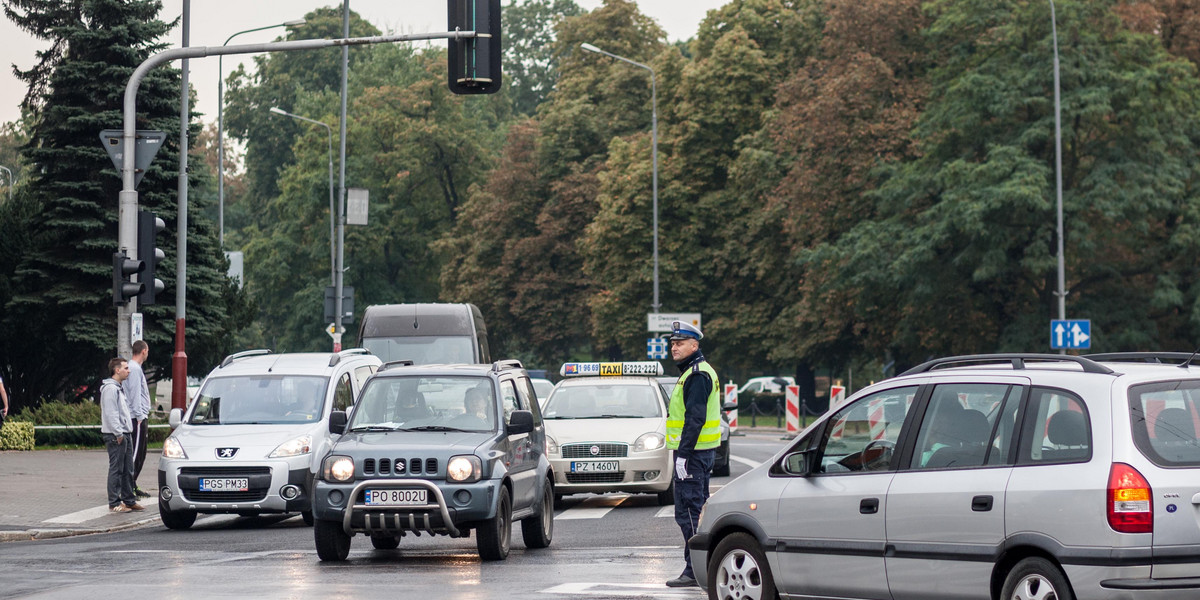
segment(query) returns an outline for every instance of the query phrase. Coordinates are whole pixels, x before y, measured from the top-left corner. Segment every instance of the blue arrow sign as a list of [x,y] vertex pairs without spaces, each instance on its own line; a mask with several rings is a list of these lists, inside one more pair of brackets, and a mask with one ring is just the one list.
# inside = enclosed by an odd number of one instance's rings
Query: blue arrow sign
[[1090,331],[1090,320],[1052,320],[1050,330],[1051,349],[1089,349],[1091,336]]
[[667,356],[667,341],[664,339],[655,337],[655,338],[647,338],[647,355],[649,359],[665,359]]

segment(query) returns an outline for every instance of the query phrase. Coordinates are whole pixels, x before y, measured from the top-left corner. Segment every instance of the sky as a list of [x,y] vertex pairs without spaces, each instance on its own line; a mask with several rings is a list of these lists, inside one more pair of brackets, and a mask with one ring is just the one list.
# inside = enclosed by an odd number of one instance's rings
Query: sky
[[[190,4],[190,46],[220,46],[233,33],[304,17],[305,13],[322,6],[341,5],[338,0],[193,0]],[[447,23],[447,3],[443,0],[350,0],[350,8],[383,32],[408,33],[445,31]],[[19,105],[26,91],[25,84],[13,76],[11,64],[25,71],[35,64],[37,51],[45,49],[48,45],[21,30],[0,14],[0,123],[14,121],[20,117]],[[639,0],[637,4],[642,12],[658,21],[667,33],[669,42],[693,37],[708,10],[720,7],[730,0]],[[215,122],[217,115],[218,57],[189,60],[189,82],[198,94],[196,110],[203,113],[202,121]],[[283,27],[237,36],[230,45],[271,42],[283,32]],[[162,20],[169,21],[182,15],[183,0],[163,0]],[[223,68],[226,75],[242,63],[252,66],[252,54],[224,57]],[[174,48],[182,45],[182,28],[176,27],[166,41]],[[602,5],[602,0],[575,0],[586,11]],[[512,0],[502,0],[506,6]]]

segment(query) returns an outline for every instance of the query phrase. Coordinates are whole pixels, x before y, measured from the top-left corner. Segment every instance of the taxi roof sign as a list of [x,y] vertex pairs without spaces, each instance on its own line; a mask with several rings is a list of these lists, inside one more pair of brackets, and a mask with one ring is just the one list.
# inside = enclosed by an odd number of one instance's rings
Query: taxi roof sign
[[637,362],[578,362],[564,363],[560,370],[560,375],[564,377],[599,376],[660,376],[664,373],[661,363],[650,361],[639,361]]

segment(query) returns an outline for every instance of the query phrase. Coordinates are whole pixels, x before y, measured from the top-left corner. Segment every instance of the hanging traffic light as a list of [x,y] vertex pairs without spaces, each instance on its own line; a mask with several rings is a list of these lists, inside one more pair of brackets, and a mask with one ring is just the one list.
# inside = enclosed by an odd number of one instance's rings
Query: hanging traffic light
[[138,214],[137,229],[137,244],[139,261],[144,267],[139,277],[142,286],[137,295],[139,306],[154,305],[156,294],[165,290],[165,285],[161,280],[156,278],[156,267],[165,257],[165,253],[155,245],[157,234],[165,229],[165,222],[150,211],[140,210]]
[[145,266],[143,262],[128,258],[123,250],[113,253],[113,302],[114,306],[124,305],[132,298],[142,293],[143,287],[142,283],[132,281],[132,275],[142,272]]
[[449,38],[448,69],[448,86],[454,94],[485,94],[498,92],[501,85],[501,0],[448,0],[448,31],[476,31],[479,37],[459,40]]

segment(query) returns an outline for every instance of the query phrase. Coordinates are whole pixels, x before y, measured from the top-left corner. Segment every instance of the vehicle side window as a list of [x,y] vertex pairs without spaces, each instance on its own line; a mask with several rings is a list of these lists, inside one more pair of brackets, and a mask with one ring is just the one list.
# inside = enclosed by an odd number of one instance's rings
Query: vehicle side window
[[1145,456],[1155,464],[1164,467],[1193,467],[1200,464],[1200,382],[1192,380],[1177,380],[1138,385],[1129,388],[1129,402],[1132,430],[1135,443]]
[[541,422],[540,410],[539,403],[533,400],[536,398],[536,392],[533,388],[532,383],[528,377],[519,377],[517,387],[521,409],[531,411],[534,416],[534,420],[535,424]]
[[1036,464],[1082,462],[1090,459],[1091,441],[1089,418],[1083,403],[1077,396],[1065,391],[1045,388],[1032,388],[1023,420],[1018,464]]
[[334,402],[334,410],[344,411],[354,403],[354,397],[351,382],[351,376],[348,372],[342,374],[338,381],[335,389]]
[[1014,387],[1004,384],[955,383],[938,385],[933,388],[918,434],[912,468],[923,469],[961,468],[982,466],[987,462],[996,437],[993,433]]
[[357,382],[357,387],[360,391],[364,387],[366,380],[376,371],[377,367],[373,365],[369,365],[365,366],[359,367],[354,370],[354,377]]
[[509,425],[512,411],[520,408],[517,394],[512,379],[501,381],[501,386],[503,414],[504,422]]
[[917,391],[916,386],[886,390],[860,399],[840,409],[828,420],[818,451],[817,473],[834,473],[889,470],[892,465],[896,441],[899,437],[905,418]]

